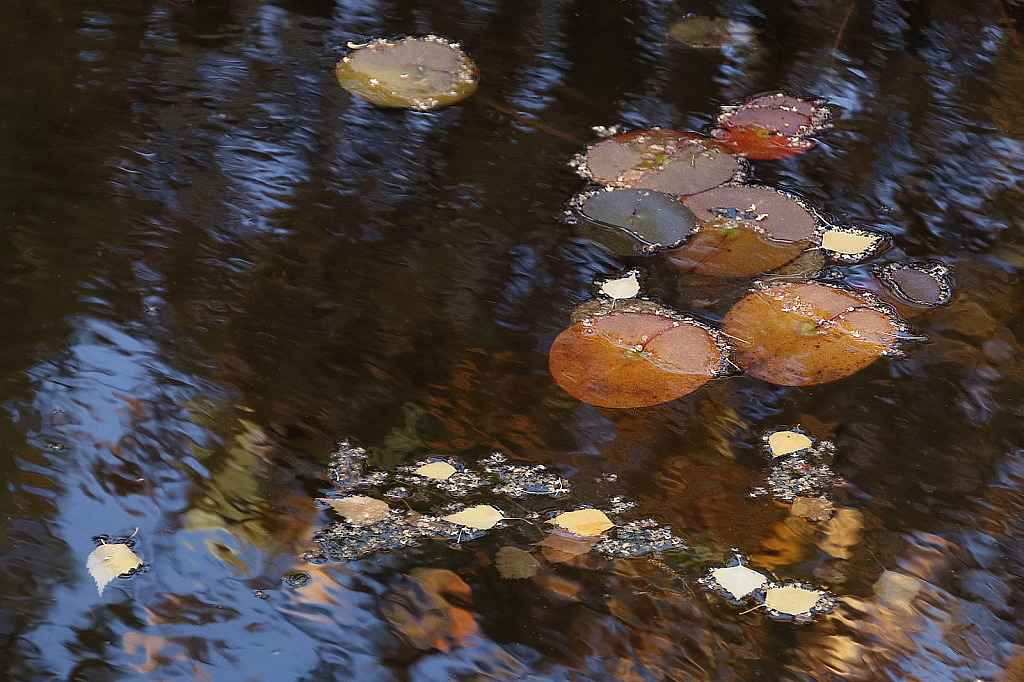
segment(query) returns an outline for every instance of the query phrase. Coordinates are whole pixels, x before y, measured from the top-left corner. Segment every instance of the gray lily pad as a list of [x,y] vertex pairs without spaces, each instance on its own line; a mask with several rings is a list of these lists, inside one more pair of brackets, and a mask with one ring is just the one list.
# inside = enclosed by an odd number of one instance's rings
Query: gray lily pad
[[648,254],[661,250],[678,247],[691,233],[697,225],[697,219],[694,213],[673,196],[658,191],[637,189],[616,189],[584,193],[571,201],[571,208],[581,220],[577,220],[577,227],[581,235],[595,240],[618,253],[627,255]]

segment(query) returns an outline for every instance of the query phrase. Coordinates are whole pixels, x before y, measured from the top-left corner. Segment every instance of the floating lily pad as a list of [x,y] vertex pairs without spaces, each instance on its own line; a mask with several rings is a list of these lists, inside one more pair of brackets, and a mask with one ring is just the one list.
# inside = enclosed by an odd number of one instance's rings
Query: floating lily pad
[[720,17],[712,17],[692,15],[675,22],[668,28],[668,37],[689,47],[703,49],[718,49],[725,45],[737,45],[750,43],[755,39],[755,33],[752,27],[745,23]]
[[904,302],[923,307],[934,307],[948,302],[952,296],[952,287],[948,268],[943,263],[890,263],[878,269],[878,277],[888,289],[902,298]]
[[602,244],[618,253],[626,255],[648,254],[662,249],[676,247],[689,236],[697,223],[694,213],[673,196],[659,191],[636,189],[614,189],[583,193],[572,200],[569,207],[583,220],[577,221],[577,232]]
[[728,186],[717,188],[686,198],[684,202],[696,215],[698,222],[697,232],[681,247],[667,253],[669,260],[678,267],[698,274],[719,277],[749,277],[777,268],[789,262],[813,245],[817,224],[813,215],[796,199],[772,189],[755,186]]
[[799,386],[825,383],[849,376],[893,349],[902,330],[900,321],[865,298],[828,286],[816,284],[781,284],[756,291],[739,301],[725,316],[723,330],[735,347],[733,361],[750,375],[762,380],[782,385]]
[[601,141],[588,148],[578,168],[582,175],[608,187],[656,190],[679,196],[691,195],[716,187],[733,178],[740,169],[739,161],[722,145],[694,133],[656,128],[622,133]]
[[566,392],[583,401],[600,407],[623,408],[651,406],[675,399],[694,391],[722,371],[723,353],[715,333],[695,321],[642,313],[607,314],[576,323],[557,337],[550,351],[549,366],[554,379]]
[[814,102],[778,93],[756,97],[737,107],[726,107],[718,120],[717,127],[712,133],[712,137],[735,153],[750,159],[764,160],[786,158],[800,154],[813,148],[816,144],[808,138],[826,131],[831,113],[828,108]]
[[840,227],[831,227],[822,233],[821,242],[821,249],[833,261],[850,264],[865,261],[877,255],[883,248],[887,242],[887,237],[884,233],[858,228],[844,226]]
[[477,87],[477,68],[458,45],[437,36],[429,35],[424,37],[409,37],[396,40],[375,40],[363,45],[352,45],[352,50],[336,65],[335,74],[340,84],[348,91],[378,106],[409,108],[424,111],[458,102],[473,93]]

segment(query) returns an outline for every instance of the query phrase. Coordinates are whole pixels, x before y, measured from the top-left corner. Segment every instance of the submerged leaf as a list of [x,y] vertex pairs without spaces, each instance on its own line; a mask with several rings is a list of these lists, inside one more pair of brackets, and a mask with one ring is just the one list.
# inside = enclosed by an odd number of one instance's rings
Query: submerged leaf
[[725,316],[723,332],[735,345],[734,362],[751,376],[777,384],[795,386],[821,384],[845,377],[869,365],[895,346],[901,329],[899,322],[891,315],[859,296],[828,286],[816,284],[781,284],[756,291],[739,301]]
[[539,562],[528,552],[512,546],[505,546],[498,551],[495,557],[495,566],[503,579],[523,579],[531,577],[536,574],[540,567]]
[[110,581],[143,565],[141,558],[125,543],[105,543],[100,545],[89,554],[86,564],[87,569],[96,583],[98,592],[101,596],[104,588]]
[[574,198],[570,205],[582,220],[576,222],[577,230],[582,236],[593,239],[618,253],[626,255],[647,254],[666,248],[676,247],[692,232],[697,222],[693,212],[674,197],[665,193],[651,190],[631,189],[613,189],[605,191],[588,192]]
[[755,34],[753,28],[745,23],[720,17],[694,16],[688,16],[672,24],[667,31],[669,37],[689,47],[703,49],[716,49],[725,45],[750,43],[754,40]]
[[791,515],[803,518],[813,522],[826,521],[833,515],[833,503],[826,499],[811,497],[807,497],[797,496],[793,501],[790,511]]
[[359,525],[371,524],[388,516],[391,510],[387,503],[367,496],[357,495],[348,497],[327,499],[323,500],[340,515],[345,518],[348,522]]
[[436,36],[429,35],[424,37],[409,37],[396,40],[375,40],[365,45],[356,46],[336,65],[335,74],[340,84],[348,91],[376,105],[387,107],[405,107],[424,111],[461,101],[477,89],[477,70],[475,65],[461,50],[458,45]]
[[547,521],[577,536],[590,537],[597,536],[615,526],[603,511],[595,509],[581,509],[575,511],[562,513]]
[[817,224],[813,215],[797,200],[773,189],[755,186],[725,186],[686,198],[684,203],[692,209],[698,220],[698,232],[681,247],[668,253],[669,260],[678,267],[698,274],[719,277],[749,277],[777,268],[792,260],[812,246]]
[[491,528],[504,518],[502,512],[494,507],[487,505],[474,505],[456,513],[441,517],[445,521],[477,530],[486,530]]
[[584,176],[608,187],[655,190],[679,196],[694,194],[716,187],[733,178],[740,169],[739,161],[721,145],[694,133],[655,128],[618,134],[589,147],[578,170]]
[[724,359],[717,338],[711,331],[695,322],[642,313],[607,314],[576,323],[557,337],[550,351],[549,364],[553,378],[566,392],[583,401],[601,407],[626,408],[656,405],[690,393],[721,372]]

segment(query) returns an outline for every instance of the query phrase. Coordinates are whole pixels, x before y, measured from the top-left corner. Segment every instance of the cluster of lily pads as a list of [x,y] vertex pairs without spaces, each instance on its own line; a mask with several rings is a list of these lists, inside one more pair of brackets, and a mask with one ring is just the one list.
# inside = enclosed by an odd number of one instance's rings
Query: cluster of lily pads
[[735,367],[760,380],[787,386],[806,386],[838,380],[866,367],[881,356],[898,353],[900,342],[913,339],[900,311],[947,303],[952,293],[948,268],[939,263],[889,263],[877,269],[875,278],[856,290],[822,278],[823,271],[835,275],[835,266],[865,262],[882,252],[890,240],[884,232],[835,224],[796,195],[752,182],[748,160],[785,158],[814,148],[813,137],[831,129],[832,112],[824,102],[775,93],[754,97],[738,106],[726,107],[707,134],[662,129],[616,132],[594,144],[573,161],[580,175],[595,184],[570,200],[565,219],[582,235],[623,256],[648,256],[661,253],[683,273],[715,278],[755,278],[751,293],[732,306],[719,329],[643,297],[639,270],[628,271],[616,279],[600,281],[597,299],[584,304],[573,315],[573,324],[556,338],[549,353],[549,365],[556,382],[574,397],[600,407],[627,408],[655,405],[686,395]]

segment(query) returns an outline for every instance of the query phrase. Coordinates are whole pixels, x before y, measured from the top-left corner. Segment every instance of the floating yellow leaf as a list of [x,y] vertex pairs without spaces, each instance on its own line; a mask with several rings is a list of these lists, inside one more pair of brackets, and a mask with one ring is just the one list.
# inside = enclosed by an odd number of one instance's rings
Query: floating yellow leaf
[[371,524],[387,517],[390,512],[390,508],[385,502],[366,496],[356,495],[337,499],[325,499],[324,502],[328,504],[340,515],[351,523],[361,525]]
[[767,444],[772,458],[776,458],[784,456],[810,448],[813,444],[812,439],[806,435],[797,431],[785,430],[772,432],[767,439]]
[[631,270],[624,276],[620,278],[608,280],[601,284],[600,289],[600,293],[613,299],[628,299],[637,296],[640,292],[641,288],[639,280],[640,271],[636,270]]
[[823,232],[821,244],[822,248],[842,256],[850,258],[858,257],[875,249],[883,237],[867,232],[844,229],[830,229]]
[[135,554],[127,544],[119,543],[110,543],[98,546],[87,558],[87,569],[96,582],[98,592],[101,596],[104,588],[111,580],[133,569],[139,568],[142,564],[140,557]]
[[449,463],[441,461],[434,461],[416,468],[413,473],[433,480],[442,481],[446,480],[452,475],[457,472],[457,469]]
[[785,615],[796,616],[808,614],[826,593],[798,585],[785,585],[768,588],[765,592],[765,606],[769,609]]
[[492,527],[504,517],[501,511],[489,505],[474,505],[459,512],[442,517],[442,520],[474,529],[479,530],[486,530]]
[[740,599],[748,595],[768,582],[768,577],[743,565],[711,569],[710,574],[722,589],[726,591],[735,599]]
[[610,519],[602,512],[596,509],[583,509],[575,511],[563,513],[548,521],[576,535],[588,537],[597,536],[614,526]]

